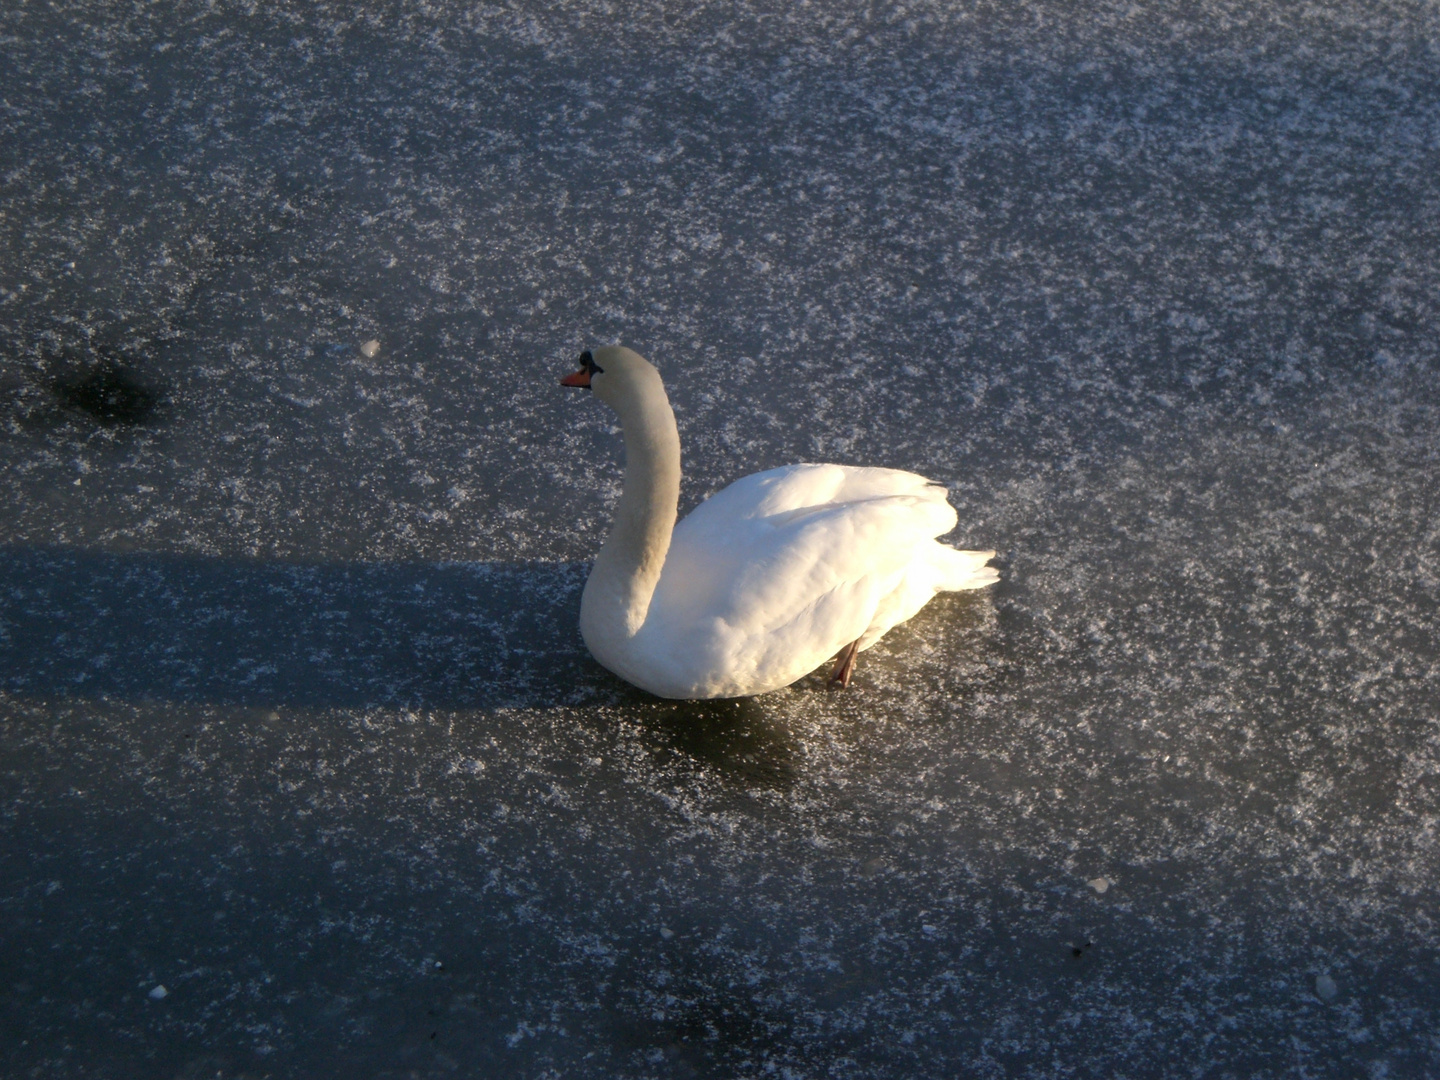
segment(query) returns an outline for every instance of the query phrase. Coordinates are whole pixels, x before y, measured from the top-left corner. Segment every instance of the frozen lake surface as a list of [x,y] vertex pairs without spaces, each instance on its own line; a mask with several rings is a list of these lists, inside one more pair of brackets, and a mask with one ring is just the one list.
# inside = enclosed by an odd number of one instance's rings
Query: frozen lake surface
[[[1440,267],[1440,11],[1431,3],[1071,3],[542,4],[381,4],[352,19],[347,5],[13,3],[0,16],[0,824],[0,1073],[7,1077],[1420,1077],[1440,1075]],[[815,677],[745,702],[663,703],[621,684],[587,657],[575,628],[580,587],[619,490],[619,439],[600,403],[555,385],[582,348],[619,339],[650,357],[665,374],[686,450],[682,511],[738,475],[804,459],[910,468],[946,484],[961,515],[955,545],[998,549],[1002,581],[984,593],[943,597],[864,656],[848,692]]]

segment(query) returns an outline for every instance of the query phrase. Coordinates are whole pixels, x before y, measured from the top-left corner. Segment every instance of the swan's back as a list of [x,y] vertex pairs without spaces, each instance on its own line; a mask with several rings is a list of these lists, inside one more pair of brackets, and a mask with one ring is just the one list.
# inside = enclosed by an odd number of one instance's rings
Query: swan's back
[[893,626],[911,616],[938,591],[981,587],[999,576],[984,565],[993,552],[960,552],[934,541],[958,520],[943,488],[916,474],[889,469],[806,463],[744,477],[707,500],[676,526],[643,630],[648,686],[667,697],[713,697],[760,693],[792,683],[856,640],[865,649]]
[[845,466],[833,464],[796,464],[753,474],[736,481],[702,503],[682,521],[681,526],[717,528],[715,519],[744,520],[781,515],[795,511],[893,496],[913,496],[935,503],[947,517],[948,523],[942,532],[954,527],[957,517],[947,501],[944,488],[917,474],[895,469]]

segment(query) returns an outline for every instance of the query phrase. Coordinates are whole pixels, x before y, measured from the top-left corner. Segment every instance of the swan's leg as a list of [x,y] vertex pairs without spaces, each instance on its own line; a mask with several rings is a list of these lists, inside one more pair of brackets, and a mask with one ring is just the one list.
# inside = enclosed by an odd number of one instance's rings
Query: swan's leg
[[858,653],[859,638],[844,648],[838,657],[830,679],[832,683],[838,682],[843,687],[848,687],[852,677]]

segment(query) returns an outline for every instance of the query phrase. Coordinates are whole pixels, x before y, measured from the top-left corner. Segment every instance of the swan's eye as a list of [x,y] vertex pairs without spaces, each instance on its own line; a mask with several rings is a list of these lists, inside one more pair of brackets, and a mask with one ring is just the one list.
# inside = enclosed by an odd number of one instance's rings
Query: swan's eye
[[579,370],[586,371],[592,375],[604,372],[595,362],[591,350],[585,350],[579,358]]

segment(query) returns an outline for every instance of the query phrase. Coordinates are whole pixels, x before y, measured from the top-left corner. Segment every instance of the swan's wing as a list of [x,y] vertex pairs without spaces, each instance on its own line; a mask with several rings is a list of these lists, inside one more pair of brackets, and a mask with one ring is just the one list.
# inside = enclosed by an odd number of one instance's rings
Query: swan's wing
[[[799,464],[774,469],[744,477],[710,497],[688,515],[683,524],[693,527],[716,528],[738,521],[770,517],[796,510],[856,502],[877,497],[901,495],[921,496],[948,507],[944,488],[917,474],[895,469],[844,466],[832,464]],[[945,532],[955,524],[952,510],[950,523]]]
[[943,488],[918,475],[898,470],[806,463],[775,469],[742,478],[705,501],[676,526],[657,593],[659,601],[686,615],[711,614],[738,619],[760,631],[842,582],[909,565],[915,546],[953,528],[957,519]]
[[849,469],[839,466],[797,466],[745,478],[705,503],[676,527],[646,625],[652,648],[666,653],[670,667],[729,673],[740,684],[771,681],[793,670],[778,686],[809,671],[868,629],[879,605],[917,568],[917,548],[954,526],[956,517],[942,489],[913,474],[882,469]]

